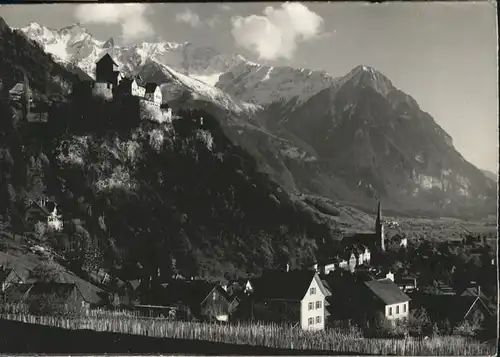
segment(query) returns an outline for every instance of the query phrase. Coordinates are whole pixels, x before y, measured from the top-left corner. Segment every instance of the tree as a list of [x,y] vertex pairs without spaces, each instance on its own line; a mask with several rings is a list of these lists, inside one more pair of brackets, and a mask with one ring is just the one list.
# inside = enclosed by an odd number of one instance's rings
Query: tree
[[419,309],[411,310],[409,318],[408,323],[409,334],[418,336],[431,334],[433,326],[427,312],[424,308],[417,308]]
[[30,273],[30,277],[36,281],[43,282],[53,282],[57,281],[62,270],[61,270],[60,266],[50,261],[48,262],[42,263],[33,269]]

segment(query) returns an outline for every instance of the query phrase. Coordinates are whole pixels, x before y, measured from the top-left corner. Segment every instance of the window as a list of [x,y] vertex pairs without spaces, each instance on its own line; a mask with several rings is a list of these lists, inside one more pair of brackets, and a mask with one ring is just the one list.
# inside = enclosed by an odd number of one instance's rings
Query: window
[[316,319],[316,323],[321,323],[321,316],[317,316]]
[[399,314],[399,305],[397,305],[396,308],[396,314]]
[[313,318],[309,318],[308,321],[308,325],[313,325],[314,323],[314,319]]
[[406,314],[407,308],[406,302],[404,305],[403,303],[403,312],[405,312]]
[[322,306],[322,302],[321,301],[317,301],[316,304],[316,309],[320,309]]
[[392,314],[392,307],[389,307],[389,310],[388,315],[391,316]]
[[308,306],[308,310],[313,310],[314,308],[314,303],[313,302],[309,302]]
[[310,289],[310,294],[312,295],[316,294],[316,289],[317,288],[313,287],[311,288]]

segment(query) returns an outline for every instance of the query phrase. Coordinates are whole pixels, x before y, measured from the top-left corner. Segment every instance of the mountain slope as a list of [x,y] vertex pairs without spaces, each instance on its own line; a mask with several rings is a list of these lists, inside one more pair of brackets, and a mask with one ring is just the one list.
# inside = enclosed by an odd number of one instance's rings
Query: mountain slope
[[233,68],[220,76],[216,86],[234,97],[247,102],[260,105],[267,105],[279,101],[283,101],[287,102],[295,98],[298,102],[302,102],[318,92],[332,85],[335,81],[333,77],[323,71],[314,71],[306,69],[297,69],[289,67],[279,67],[263,66],[258,64],[247,62],[243,62]]
[[498,181],[498,175],[490,171],[486,170],[481,170],[485,176],[492,180],[496,182]]
[[422,111],[414,99],[394,87],[389,79],[379,72],[366,66],[358,66],[328,89],[321,91],[281,120],[283,127],[313,147],[324,164],[331,167],[330,173],[345,182],[351,191],[363,191],[366,197],[383,197],[392,201],[394,207],[409,208],[466,214],[467,210],[492,210],[496,194],[494,185],[476,168],[465,160],[454,148],[451,137],[439,126],[429,114]]
[[26,74],[31,86],[35,93],[42,92],[45,94],[68,94],[71,90],[73,84],[76,78],[73,74],[68,71],[62,66],[54,62],[51,55],[47,54],[38,46],[26,41],[24,37],[16,32],[10,29],[0,16],[0,77],[6,90],[10,89],[16,83],[23,80],[24,77],[23,70]]
[[[245,149],[233,143],[222,126],[230,127],[224,116],[215,118],[208,110],[187,110],[179,106],[173,121],[156,121],[154,111],[135,98],[106,103],[89,98],[59,103],[50,110],[48,124],[38,125],[15,121],[10,105],[4,95],[0,95],[0,202],[0,218],[20,236],[33,235],[49,244],[65,257],[64,263],[76,272],[85,271],[88,257],[95,257],[94,263],[122,278],[145,275],[157,277],[158,268],[162,277],[177,273],[187,276],[230,277],[251,273],[290,262],[293,267],[312,261],[316,245],[315,238],[324,237],[329,232],[325,224],[260,171],[258,163]],[[54,197],[65,222],[63,232],[34,231],[34,224],[27,218],[28,200],[40,196]],[[29,77],[34,77],[42,70],[21,57],[15,57]],[[210,110],[234,113],[223,106],[192,98],[186,104],[199,105],[211,104]],[[185,85],[192,85],[186,78],[172,70],[171,76]],[[20,46],[36,46],[19,36]],[[7,50],[6,54],[17,54],[16,50]]]
[[[256,158],[260,168],[289,192],[322,195],[344,203],[371,209],[379,196],[385,200],[384,205],[396,212],[460,215],[491,211],[496,193],[494,184],[487,180],[454,149],[452,139],[434,120],[429,114],[421,111],[415,100],[393,86],[390,80],[376,69],[360,65],[343,77],[334,78],[324,72],[290,68],[262,66],[245,60],[240,56],[224,56],[210,49],[187,44],[160,43],[154,44],[146,43],[125,48],[114,46],[113,41],[97,42],[78,25],[70,29],[50,32],[57,40],[52,40],[46,29],[36,30],[22,29],[28,36],[46,44],[45,49],[56,48],[53,43],[63,43],[68,54],[72,48],[89,48],[81,59],[75,55],[68,56],[91,73],[93,61],[99,52],[112,48],[125,72],[139,73],[145,80],[161,82],[164,98],[173,109],[197,108],[209,111],[220,123],[233,142],[243,147]],[[216,88],[195,78],[213,83],[218,78]],[[91,44],[83,46],[75,43]]]

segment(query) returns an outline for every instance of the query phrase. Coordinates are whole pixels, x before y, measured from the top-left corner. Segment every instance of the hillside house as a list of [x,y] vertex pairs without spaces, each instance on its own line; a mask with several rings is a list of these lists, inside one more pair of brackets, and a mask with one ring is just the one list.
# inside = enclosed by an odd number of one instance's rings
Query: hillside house
[[172,280],[168,282],[163,283],[150,302],[156,306],[174,307],[182,311],[186,311],[186,318],[193,318],[201,320],[207,320],[228,321],[230,313],[229,308],[230,302],[230,298],[226,291],[218,284],[199,280]]
[[369,293],[366,297],[364,306],[368,311],[368,316],[373,316],[377,313],[381,313],[389,320],[394,320],[408,318],[410,309],[409,304],[410,298],[390,279],[381,279],[379,280],[375,280],[365,281],[364,284],[368,289]]
[[408,243],[408,239],[398,234],[397,234],[391,238],[391,243],[395,245],[403,248],[407,248]]
[[89,308],[89,304],[83,296],[77,285],[73,283],[36,282],[29,284],[12,284],[5,291],[4,300],[6,304],[23,307],[33,312],[42,313],[46,313],[53,310],[71,312],[80,312],[87,313]]
[[327,316],[325,308],[327,304],[326,298],[329,294],[316,271],[312,270],[293,270],[291,271],[276,271],[264,273],[261,277],[252,281],[253,290],[252,299],[252,318],[259,320],[281,322],[287,322],[300,325],[303,330],[323,330],[325,327],[325,320]]
[[480,296],[456,295],[438,295],[419,292],[412,295],[412,308],[424,308],[427,312],[432,321],[443,321],[448,320],[452,327],[457,325],[465,321],[481,324],[488,320],[492,321],[495,317],[494,311],[489,307],[487,302]]
[[417,290],[417,277],[413,275],[407,275],[405,276],[400,276],[396,277],[394,281],[395,281],[396,285],[398,285],[403,292],[412,292],[416,290]]
[[17,82],[9,91],[9,98],[10,100],[15,102],[19,102],[19,103],[26,100],[26,99],[31,103],[33,100],[33,94],[31,89],[27,83],[21,82]]
[[138,290],[141,283],[139,279],[124,281],[118,279],[116,292],[112,294],[112,298],[111,301],[112,305],[117,306],[121,306],[130,307],[134,305],[138,301],[139,295]]
[[310,267],[315,270],[319,275],[327,275],[339,269],[349,270],[349,261],[345,259],[351,257],[344,254],[345,258],[340,257],[338,255],[332,258],[315,261],[317,262]]
[[18,273],[15,269],[12,268],[0,267],[0,277],[1,291],[4,292],[7,288],[13,284],[23,284],[27,283],[27,277],[22,274]]
[[337,260],[341,260],[339,259],[329,259],[331,260],[327,260],[319,261],[312,265],[312,267],[318,274],[323,275],[327,275],[335,271],[338,266]]
[[146,84],[145,89],[145,99],[146,99],[152,102],[157,106],[161,106],[162,102],[162,93],[159,85],[151,82]]
[[57,205],[52,201],[46,198],[38,198],[40,199],[30,201],[26,216],[29,223],[33,224],[37,222],[41,222],[45,221],[48,228],[57,231],[61,231],[63,227],[62,215],[58,214]]

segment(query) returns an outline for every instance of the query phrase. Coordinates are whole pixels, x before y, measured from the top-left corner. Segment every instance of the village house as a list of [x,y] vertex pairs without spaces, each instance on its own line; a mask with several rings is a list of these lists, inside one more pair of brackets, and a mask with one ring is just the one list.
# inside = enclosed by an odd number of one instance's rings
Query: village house
[[27,278],[26,274],[22,274],[17,272],[14,268],[4,267],[0,267],[0,277],[1,291],[4,292],[10,285],[15,284],[22,284],[27,283]]
[[405,275],[396,277],[394,281],[395,281],[396,285],[398,285],[403,292],[412,292],[416,290],[417,290],[417,277],[413,275],[409,274],[410,275]]
[[88,313],[90,305],[85,299],[77,285],[73,283],[38,282],[27,284],[11,284],[6,290],[4,296],[4,304],[27,309],[29,311],[39,313],[46,313],[56,310],[62,312]]
[[155,289],[149,298],[144,300],[144,304],[136,305],[136,309],[149,306],[176,311],[175,318],[181,319],[215,320],[224,322],[229,320],[230,310],[230,298],[226,291],[218,284],[200,280],[189,280],[173,279],[164,283]]
[[111,304],[116,307],[132,307],[138,302],[139,298],[139,294],[138,290],[141,283],[142,282],[138,279],[124,281],[117,278],[116,287],[116,292],[112,293],[111,298]]
[[33,94],[31,89],[26,81],[24,82],[19,82],[14,85],[9,91],[9,98],[11,101],[18,102],[24,101],[26,98],[31,104],[32,100],[32,96]]
[[33,91],[31,90],[27,76],[25,76],[24,81],[16,83],[9,91],[9,98],[16,108],[22,112],[22,118],[28,122],[36,123],[38,122],[43,123],[48,121],[49,103],[38,100],[35,102],[33,98]]
[[431,294],[423,292],[418,292],[412,295],[412,308],[424,308],[427,312],[432,321],[449,321],[452,327],[456,326],[465,321],[477,324],[482,324],[486,321],[493,322],[495,316],[494,311],[496,304],[491,305],[483,297],[480,291],[472,291],[466,291],[461,295],[445,295]]
[[325,327],[325,320],[327,316],[324,308],[327,303],[325,298],[329,295],[329,291],[325,287],[318,274],[313,270],[294,270],[290,271],[272,271],[264,273],[261,277],[252,281],[253,292],[251,296],[252,304],[252,318],[256,320],[283,322],[288,322],[299,325],[304,330],[323,330]]
[[48,228],[57,231],[61,231],[63,227],[62,215],[58,214],[57,205],[52,201],[47,198],[41,197],[34,200],[30,200],[29,205],[26,216],[29,223],[33,224],[37,222],[41,222],[45,221]]
[[327,275],[337,270],[338,269],[348,269],[348,261],[338,256],[335,257],[330,259],[320,260],[315,263],[311,266],[318,274],[323,275]]
[[408,317],[410,309],[409,304],[410,298],[390,279],[382,279],[378,280],[365,281],[364,284],[368,289],[371,294],[366,301],[365,309],[369,309],[368,315],[373,315],[373,313],[382,313],[386,319],[391,320],[403,319]]

